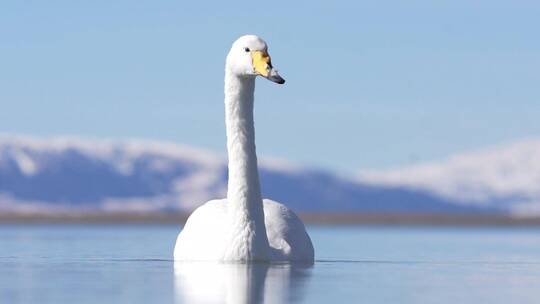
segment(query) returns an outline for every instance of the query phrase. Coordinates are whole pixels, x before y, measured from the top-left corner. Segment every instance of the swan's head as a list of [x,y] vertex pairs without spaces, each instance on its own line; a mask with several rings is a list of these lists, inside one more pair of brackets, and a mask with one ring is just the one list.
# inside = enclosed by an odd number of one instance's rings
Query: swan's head
[[259,75],[279,84],[283,84],[285,81],[278,73],[271,63],[271,59],[268,53],[268,48],[266,42],[256,35],[245,35],[236,40],[233,44],[228,54],[227,58],[226,67],[228,71],[239,76],[246,77],[255,77]]

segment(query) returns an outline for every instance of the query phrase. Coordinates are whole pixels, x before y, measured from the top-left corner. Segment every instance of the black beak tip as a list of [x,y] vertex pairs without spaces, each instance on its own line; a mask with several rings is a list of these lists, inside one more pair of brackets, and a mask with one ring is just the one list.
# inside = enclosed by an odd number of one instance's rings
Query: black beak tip
[[278,84],[284,84],[285,82],[285,78],[284,80],[281,76],[277,75],[275,75],[268,78],[268,79]]

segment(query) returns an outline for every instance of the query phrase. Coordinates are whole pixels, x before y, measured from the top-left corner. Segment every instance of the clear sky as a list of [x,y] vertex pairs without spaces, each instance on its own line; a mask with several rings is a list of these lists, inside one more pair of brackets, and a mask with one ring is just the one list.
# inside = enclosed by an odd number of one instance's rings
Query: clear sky
[[70,135],[97,138],[144,138],[168,140],[225,152],[223,101],[223,77],[224,59],[230,45],[238,36],[248,33],[258,34],[268,41],[273,62],[287,81],[282,87],[262,79],[257,83],[256,108],[257,147],[260,154],[351,172],[359,169],[392,167],[439,158],[466,150],[540,135],[540,2],[536,1],[321,1],[215,1],[97,1],[13,1],[0,3],[0,132],[43,136]]

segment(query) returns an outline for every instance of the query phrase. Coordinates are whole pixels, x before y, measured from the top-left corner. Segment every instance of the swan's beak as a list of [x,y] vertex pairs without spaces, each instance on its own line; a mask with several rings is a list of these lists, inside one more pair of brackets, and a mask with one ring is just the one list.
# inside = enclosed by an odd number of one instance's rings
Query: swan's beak
[[280,84],[286,83],[285,81],[272,66],[270,56],[266,52],[260,51],[252,51],[251,53],[253,64],[254,69],[257,74],[262,76],[268,79],[273,82]]

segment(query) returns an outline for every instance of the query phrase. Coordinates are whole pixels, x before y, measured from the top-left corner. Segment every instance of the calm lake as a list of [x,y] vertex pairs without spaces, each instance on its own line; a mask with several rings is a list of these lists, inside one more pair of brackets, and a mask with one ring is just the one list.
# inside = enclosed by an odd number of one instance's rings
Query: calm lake
[[521,303],[538,303],[540,296],[540,229],[524,228],[425,228],[352,226],[348,227],[309,226],[308,230],[314,242],[317,262],[311,267],[300,265],[250,265],[199,263],[175,263],[171,260],[174,243],[181,226],[71,225],[0,225],[0,303],[235,303]]

